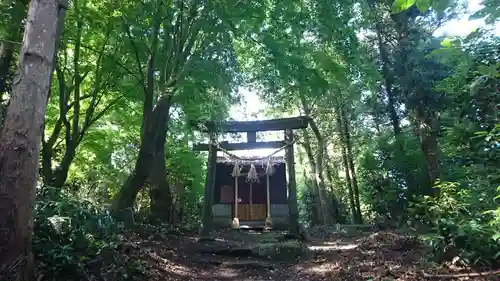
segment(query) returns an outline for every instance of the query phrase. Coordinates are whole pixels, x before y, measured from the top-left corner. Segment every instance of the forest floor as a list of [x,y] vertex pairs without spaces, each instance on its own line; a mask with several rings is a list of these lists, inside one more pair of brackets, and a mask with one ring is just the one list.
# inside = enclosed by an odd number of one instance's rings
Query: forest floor
[[[121,273],[132,280],[155,280],[162,281],[185,280],[233,280],[237,281],[280,280],[286,281],[301,280],[385,280],[500,280],[500,276],[451,278],[443,275],[463,274],[469,271],[447,266],[438,266],[426,261],[427,249],[415,236],[389,231],[370,232],[358,230],[354,231],[336,230],[332,228],[310,229],[310,241],[302,243],[295,240],[286,240],[284,233],[276,231],[267,232],[244,230],[237,231],[231,230],[214,232],[215,241],[199,242],[197,235],[174,231],[162,234],[151,232],[144,228],[127,237],[127,242],[120,247],[120,256],[124,265],[115,264],[111,267],[120,268],[127,267],[126,273]],[[109,280],[125,280],[121,278],[105,278]]]

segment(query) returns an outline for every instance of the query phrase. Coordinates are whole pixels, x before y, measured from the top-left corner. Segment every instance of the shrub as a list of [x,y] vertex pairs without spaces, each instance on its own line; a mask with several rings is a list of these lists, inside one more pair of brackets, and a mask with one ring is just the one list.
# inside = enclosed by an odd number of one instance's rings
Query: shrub
[[473,193],[471,188],[467,188],[456,183],[445,182],[438,185],[440,189],[440,197],[434,197],[426,196],[412,204],[410,210],[413,224],[418,223],[432,227],[432,234],[425,235],[425,239],[430,245],[436,258],[441,261],[448,260],[458,261],[467,265],[490,265],[498,263],[500,249],[499,210],[483,212],[485,203],[495,204],[491,200],[471,195],[478,193],[476,188]]
[[107,248],[116,247],[117,243],[121,240],[122,226],[113,220],[107,211],[86,200],[79,200],[67,193],[62,192],[56,195],[48,196],[43,196],[38,200],[35,210],[33,248],[36,259],[39,263],[39,269],[44,276],[44,280],[80,280],[85,278],[87,268],[100,259],[101,252]]

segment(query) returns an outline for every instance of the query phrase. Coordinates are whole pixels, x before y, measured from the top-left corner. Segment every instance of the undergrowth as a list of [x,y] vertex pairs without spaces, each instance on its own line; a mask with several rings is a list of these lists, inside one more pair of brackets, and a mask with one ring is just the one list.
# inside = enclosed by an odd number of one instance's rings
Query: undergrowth
[[[484,197],[473,196],[472,191],[457,183],[445,182],[439,184],[440,194],[438,198],[427,196],[413,203],[410,209],[413,219],[413,223],[417,222],[432,227],[432,232],[424,236],[424,240],[428,242],[431,247],[434,258],[441,262],[448,261],[469,266],[498,266],[500,262],[500,207],[496,208],[492,206],[498,206],[497,200],[500,200],[500,196],[487,198],[486,192]],[[484,212],[484,208],[492,210]]]
[[63,191],[61,193],[39,196],[35,210],[33,248],[38,265],[38,272],[43,275],[43,280],[86,280],[91,271],[97,271],[107,270],[107,272],[99,272],[99,274],[119,274],[125,276],[127,273],[115,266],[125,261],[117,260],[106,260],[105,257],[124,258],[112,253],[119,250],[123,238],[124,230],[123,225],[113,220],[107,211],[98,205],[86,200],[81,200]]

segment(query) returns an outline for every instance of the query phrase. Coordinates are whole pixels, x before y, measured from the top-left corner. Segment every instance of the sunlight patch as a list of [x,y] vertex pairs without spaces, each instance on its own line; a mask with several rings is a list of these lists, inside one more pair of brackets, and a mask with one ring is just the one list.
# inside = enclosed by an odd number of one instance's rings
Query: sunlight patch
[[314,251],[317,250],[329,251],[334,250],[350,250],[358,248],[359,245],[355,244],[340,244],[333,242],[327,242],[322,245],[314,245],[308,246],[309,249]]
[[336,271],[340,270],[341,268],[340,264],[337,262],[331,263],[324,263],[320,265],[312,266],[313,267],[304,268],[300,271],[303,271],[309,273],[322,273]]

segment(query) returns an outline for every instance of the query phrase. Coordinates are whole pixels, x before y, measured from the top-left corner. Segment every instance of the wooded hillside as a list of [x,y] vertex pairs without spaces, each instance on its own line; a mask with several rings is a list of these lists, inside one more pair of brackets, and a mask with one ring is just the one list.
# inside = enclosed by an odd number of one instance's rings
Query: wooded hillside
[[[235,118],[228,113],[243,100],[242,88],[257,96],[266,104],[266,118],[305,116],[312,118],[307,129],[296,130],[296,150],[299,220],[306,228],[340,225],[371,225],[375,230],[403,229],[415,231],[430,250],[425,257],[440,264],[451,262],[457,267],[497,269],[500,263],[500,49],[498,0],[484,0],[472,14],[467,8],[467,1],[439,0],[371,0],[363,1],[291,0],[287,1],[127,0],[5,0],[0,3],[0,113],[2,130],[0,137],[0,280],[141,280],[127,264],[133,260],[112,260],[113,252],[137,231],[152,228],[151,235],[173,231],[195,233],[200,226],[207,161],[206,153],[192,151],[193,143],[208,142],[208,135],[198,132],[191,122],[220,121]],[[481,27],[463,36],[440,35],[439,31],[464,17],[485,21]],[[163,238],[173,243],[178,238]]]

